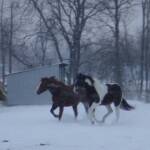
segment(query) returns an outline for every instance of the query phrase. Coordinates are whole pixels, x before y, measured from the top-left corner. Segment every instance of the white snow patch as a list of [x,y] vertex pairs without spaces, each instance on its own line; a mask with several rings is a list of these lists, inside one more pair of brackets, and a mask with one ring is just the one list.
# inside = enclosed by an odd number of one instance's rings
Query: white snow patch
[[[100,124],[91,125],[86,116],[82,105],[79,106],[79,116],[77,121],[74,118],[73,112],[71,107],[64,110],[63,118],[61,122],[54,118],[49,112],[49,106],[22,106],[8,107],[0,106],[0,150],[149,150],[150,146],[149,138],[150,136],[150,121],[149,117],[150,111],[150,105],[137,102],[133,101],[129,101],[132,105],[136,105],[136,109],[130,112],[121,111],[119,123],[115,124],[112,123],[115,117],[115,112],[110,116],[105,124],[98,125]],[[100,119],[106,111],[103,106],[97,108],[96,117]]]

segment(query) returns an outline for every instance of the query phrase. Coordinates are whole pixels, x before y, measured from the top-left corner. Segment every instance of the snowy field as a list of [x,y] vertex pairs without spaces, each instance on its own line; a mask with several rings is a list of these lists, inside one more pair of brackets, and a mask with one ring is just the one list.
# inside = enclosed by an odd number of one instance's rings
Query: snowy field
[[[115,118],[115,112],[110,116],[105,124],[99,124],[91,125],[87,119],[82,105],[79,106],[79,114],[78,121],[74,119],[73,113],[71,108],[67,108],[65,109],[62,121],[60,122],[52,116],[49,112],[49,106],[22,106],[8,107],[0,106],[0,150],[150,150],[150,104],[145,104],[133,101],[128,102],[136,107],[136,109],[130,112],[121,111],[120,122],[116,124],[112,122]],[[96,115],[99,120],[106,110],[103,107],[99,107],[96,112]]]

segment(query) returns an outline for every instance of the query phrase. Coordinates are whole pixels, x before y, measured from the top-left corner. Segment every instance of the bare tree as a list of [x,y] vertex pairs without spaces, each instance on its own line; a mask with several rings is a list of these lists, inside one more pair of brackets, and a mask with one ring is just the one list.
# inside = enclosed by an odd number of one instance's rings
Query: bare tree
[[49,34],[51,37],[53,42],[56,49],[56,51],[58,55],[58,57],[61,63],[63,61],[62,54],[61,56],[59,45],[58,40],[54,32],[55,24],[54,26],[54,22],[50,17],[47,21],[47,19],[44,15],[44,13],[43,13],[41,8],[40,7],[38,3],[38,1],[34,0],[28,0],[31,1],[35,9],[36,9],[40,16],[43,21],[43,22],[45,25]]
[[19,6],[19,4],[18,3],[13,1],[13,2],[10,3],[10,24],[9,39],[9,47],[8,45],[9,49],[9,73],[12,73],[12,59],[13,53],[12,55],[13,51],[13,41],[14,27],[14,9],[18,8]]
[[0,17],[0,25],[1,37],[1,41],[0,45],[1,53],[2,67],[2,82],[4,86],[5,83],[5,57],[4,42],[4,31],[3,18],[4,12],[3,14],[4,10],[4,0],[1,0],[1,4]]
[[142,30],[141,45],[141,63],[140,78],[141,79],[140,86],[140,93],[142,94],[143,89],[144,75],[144,55],[145,51],[144,53],[145,49],[145,16],[146,16],[145,12],[146,8],[146,4],[145,1],[142,1],[142,18],[143,16],[142,23]]
[[[107,0],[103,2],[103,6],[105,7],[104,15],[100,20],[105,23],[108,28],[109,26],[110,31],[113,33],[114,41],[114,75],[115,81],[121,85],[122,87],[122,72],[123,70],[121,62],[121,57],[120,40],[120,31],[121,23],[122,19],[132,5],[133,0]],[[107,20],[107,21],[105,20],[106,18]]]
[[[150,47],[149,43],[150,39],[150,0],[142,0],[141,7],[142,5],[142,16],[143,20],[142,21],[142,29],[141,46],[141,62],[140,79],[140,93],[142,94],[144,88],[146,91],[146,93],[148,93],[149,85],[148,86],[149,74],[149,64],[150,66],[149,57],[150,53],[149,52]],[[144,81],[145,79],[145,83],[144,85]]]
[[47,28],[50,28],[51,32],[52,30],[48,23],[52,24],[51,23],[52,20],[55,26],[56,25],[58,29],[64,38],[68,46],[70,54],[70,77],[72,77],[74,81],[79,68],[80,58],[81,42],[82,34],[84,30],[84,28],[88,20],[89,19],[96,14],[97,14],[99,5],[102,2],[100,1],[94,3],[87,0],[68,0],[70,1],[62,0],[47,0],[47,3],[49,7],[50,13],[52,16],[52,18],[48,19],[44,16],[44,14],[41,10],[39,6],[37,1],[33,0],[29,0],[34,4],[34,6],[37,10],[41,16],[41,17]]
[[150,39],[150,0],[147,0],[147,11],[146,16],[147,20],[146,33],[147,31],[146,36],[146,42],[145,57],[145,77],[146,83],[145,88],[147,97],[146,95],[146,101],[150,101],[148,99],[149,87],[150,89],[149,84],[149,77],[150,63],[149,59],[150,53],[150,43],[149,45]]

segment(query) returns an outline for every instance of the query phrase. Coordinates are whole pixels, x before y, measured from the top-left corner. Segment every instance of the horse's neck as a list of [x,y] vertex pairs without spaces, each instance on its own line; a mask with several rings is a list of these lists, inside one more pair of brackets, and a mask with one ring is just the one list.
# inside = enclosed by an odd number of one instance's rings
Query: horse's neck
[[63,82],[56,80],[56,84],[57,82],[58,84],[63,86],[66,87],[73,87],[75,85],[67,85]]
[[66,85],[65,83],[58,81],[57,80],[58,85],[59,85],[65,88],[65,89],[69,89],[73,90],[74,86],[75,85]]
[[63,82],[56,80],[55,79],[55,83],[62,86],[66,86]]
[[106,85],[102,84],[104,83],[101,83],[99,79],[95,78],[93,78],[94,82],[94,85],[95,89],[97,92],[101,100],[102,100],[106,93],[107,93],[107,89]]
[[50,88],[48,89],[50,93],[54,96],[58,95],[59,91],[59,89],[57,88],[48,87]]
[[99,96],[98,92],[96,91],[95,87],[91,86],[87,86],[86,89],[86,95],[90,95],[97,94]]

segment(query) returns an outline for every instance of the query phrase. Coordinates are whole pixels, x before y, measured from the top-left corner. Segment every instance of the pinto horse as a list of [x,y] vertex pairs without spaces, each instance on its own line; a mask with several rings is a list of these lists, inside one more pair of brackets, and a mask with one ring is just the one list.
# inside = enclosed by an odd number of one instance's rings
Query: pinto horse
[[[52,76],[53,77],[46,77],[42,78],[39,86],[37,90],[37,94],[40,94],[48,90],[52,95],[52,103],[53,103],[51,108],[50,111],[54,117],[59,118],[57,119],[61,120],[64,108],[64,107],[71,106],[72,106],[74,112],[75,118],[78,116],[77,106],[79,102],[78,95],[74,92],[73,91],[73,86],[68,86],[63,83],[64,82],[59,81]],[[59,108],[59,115],[55,114],[54,111],[58,106]]]
[[110,84],[102,85],[98,79],[94,78],[91,77],[80,73],[79,75],[78,73],[75,83],[75,87],[77,91],[79,91],[84,88],[86,92],[86,94],[88,98],[87,100],[89,108],[88,111],[89,118],[92,124],[96,121],[99,122],[95,117],[95,110],[98,105],[104,105],[107,109],[108,112],[105,114],[100,122],[105,122],[106,119],[113,111],[111,107],[111,104],[114,103],[116,114],[116,121],[118,121],[119,117],[119,109],[121,108],[124,110],[129,110],[134,109],[134,107],[128,104],[126,100],[122,97],[122,91],[119,85],[117,84]]

